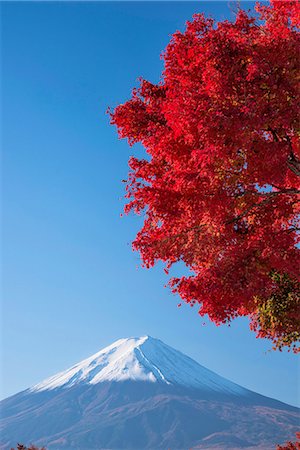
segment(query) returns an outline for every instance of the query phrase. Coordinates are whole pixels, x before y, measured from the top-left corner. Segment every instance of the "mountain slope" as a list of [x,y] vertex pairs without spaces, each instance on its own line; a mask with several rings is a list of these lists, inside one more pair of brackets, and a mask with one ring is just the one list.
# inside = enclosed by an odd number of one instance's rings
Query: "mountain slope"
[[53,450],[126,449],[185,449],[189,448],[218,449],[274,449],[275,444],[292,438],[299,427],[299,411],[295,408],[252,392],[226,380],[158,340],[148,337],[122,339],[69,369],[1,402],[0,448],[4,450],[16,445],[16,441],[33,442]]
[[172,385],[179,385],[203,390],[230,393],[240,395],[248,395],[249,391],[223,378],[202,366],[190,358],[160,341],[149,336],[137,338],[121,339],[97,353],[67,370],[56,375],[31,388],[32,392],[55,389],[59,387],[68,387],[82,383],[89,384],[95,384],[106,381],[122,381],[126,380],[156,382]]

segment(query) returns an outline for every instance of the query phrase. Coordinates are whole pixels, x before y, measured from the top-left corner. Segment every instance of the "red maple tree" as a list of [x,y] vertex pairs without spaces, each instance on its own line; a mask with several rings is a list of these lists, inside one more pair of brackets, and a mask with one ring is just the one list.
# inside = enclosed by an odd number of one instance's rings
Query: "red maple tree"
[[157,84],[141,79],[139,88],[133,90],[132,98],[111,112],[111,123],[116,125],[120,138],[127,138],[130,145],[141,142],[149,156],[144,159],[130,157],[126,196],[129,200],[125,210],[145,215],[144,224],[133,243],[133,249],[140,251],[144,267],[150,267],[160,260],[166,263],[166,270],[180,260],[190,269],[190,275],[170,279],[170,284],[174,293],[178,293],[184,301],[192,305],[198,304],[200,316],[206,314],[217,324],[228,322],[238,316],[249,316],[258,336],[271,338],[278,348],[295,346],[299,338],[300,320],[299,247],[299,185],[300,169],[299,122],[299,2],[274,1],[267,5],[256,4],[256,17],[240,9],[234,22],[226,21],[217,23],[201,14],[195,14],[192,21],[187,22],[185,31],[174,34],[163,56],[165,64],[162,81]]

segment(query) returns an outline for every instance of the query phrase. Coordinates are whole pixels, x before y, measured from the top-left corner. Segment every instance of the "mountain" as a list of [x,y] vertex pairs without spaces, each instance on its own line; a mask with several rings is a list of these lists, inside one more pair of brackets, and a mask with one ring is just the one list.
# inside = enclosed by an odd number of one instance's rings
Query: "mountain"
[[262,396],[238,385],[205,368],[187,356],[156,339],[145,336],[138,338],[121,339],[74,366],[28,389],[0,402],[0,450],[8,450],[18,442],[46,445],[49,450],[91,450],[126,449],[130,450],[157,449],[218,449],[223,450],[248,449],[274,450],[276,445],[294,437],[299,428],[300,415],[298,409],[273,399]]

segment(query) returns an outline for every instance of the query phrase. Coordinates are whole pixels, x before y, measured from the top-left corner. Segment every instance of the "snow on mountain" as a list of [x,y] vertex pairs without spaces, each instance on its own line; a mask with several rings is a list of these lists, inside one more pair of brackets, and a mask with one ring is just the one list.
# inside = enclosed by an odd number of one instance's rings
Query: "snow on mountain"
[[153,383],[163,383],[169,385],[178,385],[193,388],[243,396],[249,395],[249,391],[236,384],[229,381],[202,366],[190,358],[160,341],[149,336],[145,336],[137,338],[120,339],[97,353],[68,369],[55,375],[32,387],[29,391],[34,392],[53,390],[60,387],[66,388],[83,383],[94,385],[106,381],[123,381],[127,380],[138,381],[147,381]]

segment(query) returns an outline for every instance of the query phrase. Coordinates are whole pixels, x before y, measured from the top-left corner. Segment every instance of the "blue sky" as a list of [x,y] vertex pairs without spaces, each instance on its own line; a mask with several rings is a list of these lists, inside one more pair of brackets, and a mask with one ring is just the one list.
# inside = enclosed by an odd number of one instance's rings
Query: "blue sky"
[[[1,3],[2,17],[2,74],[3,218],[3,252],[2,351],[2,398],[17,392],[79,361],[119,338],[149,334],[162,340],[187,354],[214,371],[250,389],[292,404],[300,404],[297,382],[298,367],[294,354],[272,352],[270,343],[256,339],[249,331],[247,320],[238,320],[229,327],[216,327],[199,318],[196,311],[187,306],[177,307],[178,300],[164,286],[168,279],[159,266],[151,270],[140,269],[138,254],[132,252],[130,244],[141,224],[141,219],[134,217],[121,217],[124,189],[121,179],[126,178],[128,157],[134,152],[138,155],[141,149],[130,149],[125,141],[120,141],[105,112],[108,106],[113,107],[129,98],[139,76],[158,82],[162,68],[160,55],[170,39],[170,34],[181,28],[194,12],[206,12],[219,20],[232,16],[227,2],[174,2],[16,3]],[[241,3],[246,9],[253,4]]]

